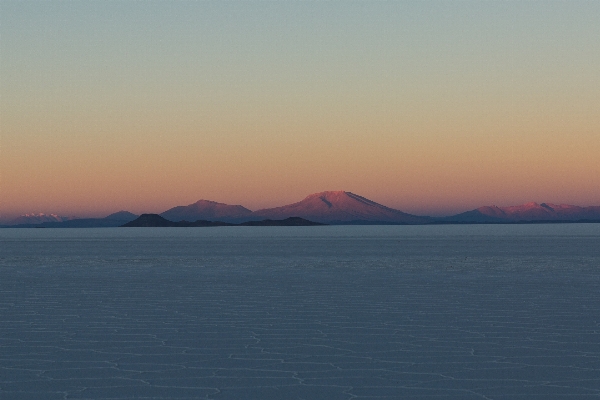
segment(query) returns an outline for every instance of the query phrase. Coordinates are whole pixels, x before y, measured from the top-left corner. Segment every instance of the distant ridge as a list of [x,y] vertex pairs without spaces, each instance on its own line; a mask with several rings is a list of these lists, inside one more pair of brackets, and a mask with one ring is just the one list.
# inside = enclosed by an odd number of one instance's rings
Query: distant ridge
[[138,217],[138,216],[127,211],[120,211],[103,218],[74,218],[62,221],[49,221],[38,223],[28,223],[8,226],[8,227],[21,228],[91,228],[118,227]]
[[235,224],[218,221],[214,221],[198,220],[194,222],[182,221],[170,221],[157,214],[143,214],[135,220],[122,225],[124,227],[205,227],[228,226],[311,226],[324,225],[300,218],[289,218],[282,220],[274,220],[250,221],[239,224]]
[[260,221],[250,221],[239,224],[241,226],[315,226],[324,225],[326,224],[311,221],[298,217],[289,217],[282,220],[274,220],[268,219]]
[[48,214],[40,213],[38,214],[25,214],[18,217],[12,220],[7,223],[9,225],[17,225],[36,224],[40,224],[48,222],[62,222],[67,221],[75,217],[67,217],[61,216],[54,214]]

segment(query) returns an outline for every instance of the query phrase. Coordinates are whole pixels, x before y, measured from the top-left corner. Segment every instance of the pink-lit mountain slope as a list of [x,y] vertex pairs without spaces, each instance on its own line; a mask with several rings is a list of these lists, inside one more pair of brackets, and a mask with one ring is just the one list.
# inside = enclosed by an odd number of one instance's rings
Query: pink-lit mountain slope
[[533,202],[517,206],[500,207],[494,206],[486,206],[447,218],[448,221],[467,222],[505,222],[528,221],[567,221],[590,220],[600,220],[600,206],[584,207],[563,204],[559,205],[544,203],[540,204]]
[[192,222],[198,220],[218,221],[231,222],[236,222],[242,220],[247,220],[251,216],[252,211],[240,205],[231,205],[205,200],[199,200],[198,202],[185,206],[178,206],[170,209],[160,214],[165,219],[176,222],[184,220]]
[[429,222],[430,218],[411,215],[382,205],[350,192],[340,191],[328,191],[309,195],[300,202],[280,207],[258,210],[251,214],[254,219],[283,219],[291,217],[300,217],[314,222],[331,223],[369,223],[416,224]]

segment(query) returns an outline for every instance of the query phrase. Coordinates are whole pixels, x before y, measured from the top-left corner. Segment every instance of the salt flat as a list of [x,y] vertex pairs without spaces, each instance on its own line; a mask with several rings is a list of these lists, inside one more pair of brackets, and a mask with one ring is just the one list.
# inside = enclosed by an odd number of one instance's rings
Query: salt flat
[[600,224],[550,224],[544,225],[432,226],[265,227],[98,229],[3,229],[0,236],[0,399],[120,399],[124,398],[285,399],[551,399],[600,398]]

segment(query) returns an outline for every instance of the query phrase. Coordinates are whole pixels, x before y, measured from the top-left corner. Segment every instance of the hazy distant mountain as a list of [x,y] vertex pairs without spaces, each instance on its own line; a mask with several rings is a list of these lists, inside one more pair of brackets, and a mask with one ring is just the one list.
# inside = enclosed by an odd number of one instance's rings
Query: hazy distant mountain
[[46,221],[39,223],[25,223],[12,225],[12,227],[28,227],[51,228],[86,228],[109,227],[118,227],[137,218],[138,216],[132,213],[125,211],[120,211],[103,218],[76,218],[60,221]]
[[544,203],[540,204],[533,202],[521,205],[504,207],[490,206],[486,206],[450,217],[445,218],[446,221],[453,222],[507,222],[530,221],[568,221],[591,220],[600,220],[600,206],[588,207],[582,207],[564,204],[558,205]]
[[224,221],[228,222],[246,220],[251,216],[252,211],[240,205],[231,205],[205,200],[200,200],[195,203],[185,206],[178,206],[170,209],[160,214],[160,215],[168,220],[175,221],[180,221],[184,220],[189,221],[203,220],[216,221]]
[[47,223],[43,224],[44,227],[65,228],[83,228],[106,227],[118,227],[137,218],[137,215],[126,211],[120,211],[103,218],[94,218],[74,219],[58,223]]
[[135,219],[139,216],[137,215],[127,211],[121,211],[114,213],[103,218],[106,220],[125,220],[130,221]]
[[74,218],[70,217],[59,216],[55,214],[48,214],[40,213],[38,214],[25,214],[20,216],[9,222],[7,225],[37,224],[40,224],[46,222],[60,222],[69,220]]
[[309,195],[300,202],[280,207],[259,210],[252,213],[253,219],[261,218],[278,219],[284,219],[290,217],[300,217],[312,221],[326,223],[379,223],[402,224],[416,224],[429,222],[430,218],[411,215],[382,205],[350,192],[340,191],[328,191]]

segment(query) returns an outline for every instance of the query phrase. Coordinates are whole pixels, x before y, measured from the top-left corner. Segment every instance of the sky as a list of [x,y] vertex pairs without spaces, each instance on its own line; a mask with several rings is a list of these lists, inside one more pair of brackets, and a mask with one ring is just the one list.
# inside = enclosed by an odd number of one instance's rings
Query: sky
[[27,213],[54,213],[67,216],[103,216],[116,211],[155,212],[205,199],[257,209],[296,202],[313,192],[344,189],[402,211],[424,215],[449,215],[487,205],[508,206],[532,201],[600,206],[600,2],[417,1],[413,2],[372,1],[116,2],[49,2],[4,0],[0,2],[0,219]]

